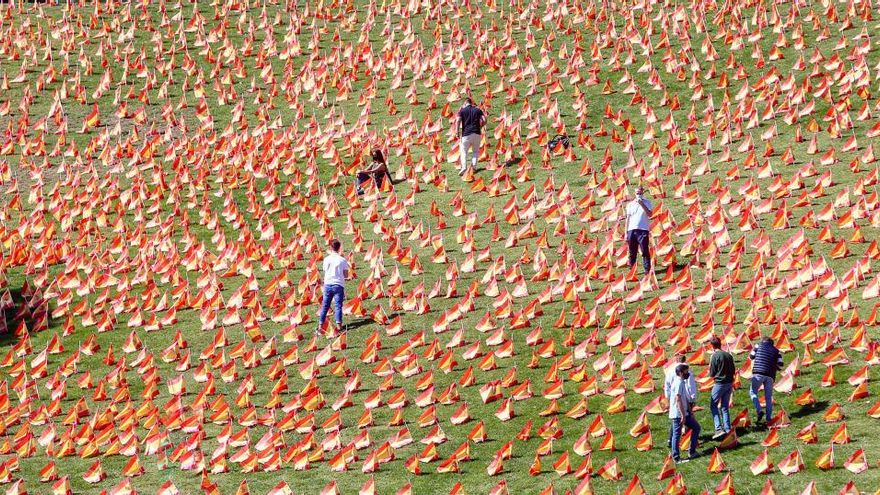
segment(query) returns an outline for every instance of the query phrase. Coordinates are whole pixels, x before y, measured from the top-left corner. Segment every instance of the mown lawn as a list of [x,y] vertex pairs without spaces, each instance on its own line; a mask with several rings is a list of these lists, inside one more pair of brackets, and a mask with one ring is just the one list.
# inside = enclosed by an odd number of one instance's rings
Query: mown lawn
[[[729,473],[737,493],[759,493],[769,478],[778,493],[799,493],[812,480],[819,494],[839,491],[850,480],[862,491],[877,489],[880,449],[869,440],[876,420],[866,415],[876,401],[876,383],[868,381],[868,397],[851,402],[848,378],[863,367],[869,352],[850,347],[855,333],[866,331],[865,349],[874,346],[877,323],[866,324],[878,301],[862,292],[878,275],[872,270],[879,224],[876,163],[865,159],[874,141],[877,54],[871,35],[877,21],[861,17],[864,7],[822,3],[693,4],[692,6],[610,2],[429,4],[395,2],[104,3],[67,11],[58,5],[3,6],[0,107],[4,141],[0,281],[17,305],[6,312],[11,330],[22,323],[15,316],[22,288],[38,286],[45,300],[21,315],[30,332],[24,343],[9,335],[1,371],[11,408],[4,413],[6,467],[19,464],[5,481],[23,480],[27,492],[50,493],[39,473],[51,460],[75,493],[96,493],[121,484],[132,456],[109,452],[114,440],[136,433],[136,454],[144,473],[129,478],[137,492],[154,493],[168,480],[183,494],[213,488],[231,494],[245,481],[252,493],[265,493],[284,481],[295,493],[316,493],[333,480],[341,493],[356,493],[371,475],[362,472],[364,458],[405,426],[414,440],[373,474],[377,493],[393,493],[410,483],[414,493],[447,493],[460,482],[466,493],[486,493],[503,480],[510,492],[536,493],[550,485],[560,494],[582,482],[571,473],[559,476],[552,464],[566,452],[576,470],[584,459],[572,450],[579,437],[601,416],[614,440],[614,451],[599,450],[602,437],[590,438],[593,470],[616,458],[620,481],[592,478],[596,493],[624,492],[635,474],[647,492],[659,492],[670,480],[656,480],[667,453],[665,415],[648,415],[654,447],[643,453],[628,433],[646,406],[661,393],[663,372],[656,355],[671,357],[685,335],[688,356],[698,363],[707,327],[732,344],[744,334],[786,332],[793,347],[785,362],[804,359],[807,345],[815,363],[801,366],[792,393],[776,393],[777,411],[784,410],[792,424],[779,430],[779,445],[768,449],[774,464],[799,448],[806,467],[792,477],[775,472],[754,477],[749,468],[767,432],[740,429],[739,447],[720,453],[729,470],[706,473],[709,456],[677,467],[689,492],[712,491]],[[341,238],[358,277],[347,286],[349,298],[360,294],[366,316],[348,316],[347,346],[329,351],[335,361],[318,367],[316,385],[326,405],[313,411],[298,410],[299,395],[308,388],[306,364],[331,342],[313,339],[320,254],[332,235]],[[653,240],[667,251],[657,260],[657,287],[626,301],[637,282],[625,281],[625,289],[597,302],[610,282],[626,275],[620,206],[639,180],[647,185],[659,212]],[[297,420],[315,414],[312,430],[286,431],[264,454],[286,455],[312,434],[317,445],[335,435],[323,426],[353,373],[362,385],[339,412],[339,442],[321,455],[313,444],[304,450],[314,457],[307,470],[296,470],[289,458],[269,473],[264,457],[252,473],[233,460],[264,449],[263,436],[296,409]],[[460,179],[448,157],[457,145],[451,117],[467,87],[490,116],[485,152],[473,182]],[[389,154],[394,190],[354,199],[350,167],[377,145]],[[581,384],[596,377],[599,391],[612,381],[603,381],[593,364],[609,351],[614,374],[624,377],[626,411],[611,415],[606,393],[586,398],[589,413],[575,420],[564,415],[582,399]],[[436,446],[437,457],[411,474],[404,462],[426,449],[422,441],[435,425],[419,426],[428,404],[415,404],[431,378],[438,425],[448,440]],[[503,400],[481,401],[480,387],[515,374],[517,383],[502,388],[503,398],[528,381],[534,397],[512,402],[515,416],[507,422],[494,415]],[[154,385],[152,402],[166,420],[176,401],[168,382],[182,380],[186,391],[178,394],[186,425],[152,424],[146,414],[129,430],[125,411],[143,408]],[[853,442],[835,447],[835,468],[821,472],[814,464],[841,423],[826,423],[822,414],[838,403]],[[370,445],[337,473],[328,461],[365,429]],[[577,144],[568,156],[541,152],[557,121]],[[204,304],[219,313],[215,328],[204,330],[200,306],[190,307],[203,287],[219,291],[223,299]],[[557,412],[542,417],[554,368],[578,351],[568,368],[555,373],[563,391]],[[228,403],[232,433],[248,431],[221,456],[224,420],[210,420],[220,401]],[[182,287],[190,296],[176,312],[176,322],[150,330],[132,319],[166,316]],[[541,458],[537,476],[528,474],[544,441],[537,430],[551,419],[558,420],[559,437]],[[377,359],[387,358],[396,369],[388,378],[362,360],[366,341],[379,338]],[[837,347],[846,350],[849,363],[833,367],[836,386],[820,386],[826,369],[821,360]],[[470,454],[456,473],[437,473],[438,465],[466,443]],[[655,344],[640,348],[639,365],[622,372],[625,356],[647,333],[656,332]],[[372,427],[359,428],[365,399],[381,386],[383,403],[372,410]],[[864,449],[870,469],[854,476],[842,464],[857,449]],[[513,314],[549,290],[517,326],[502,312],[505,291]],[[189,450],[201,453],[207,473],[204,477],[174,457]],[[806,297],[812,319],[827,315],[809,340],[798,299]],[[832,286],[848,287],[848,307],[838,315],[828,294]],[[486,471],[497,451],[512,441],[511,456],[491,477]],[[776,255],[803,233],[802,251],[791,264]],[[744,381],[734,395],[733,415],[747,408],[754,418]],[[708,455],[711,434],[707,392],[699,414]],[[99,346],[92,355],[79,353],[75,368],[63,376],[65,364],[91,338]],[[776,297],[778,283],[804,267],[815,269]],[[811,422],[817,423],[818,442],[807,446],[794,437]],[[259,321],[223,325],[227,309],[240,295],[239,318]],[[146,454],[147,436],[167,433],[162,454]],[[479,364],[508,340],[513,355],[495,358],[494,370]],[[657,389],[641,395],[632,390],[643,368]],[[99,459],[106,478],[87,484],[81,474]],[[57,334],[63,350],[46,355],[45,373],[35,360]],[[65,430],[77,436],[73,455],[57,457]],[[404,304],[420,290],[430,308],[423,315]],[[408,401],[397,418],[386,401],[402,390]],[[274,343],[274,354],[246,364],[246,354]],[[215,390],[197,404],[205,372],[213,375]],[[465,307],[446,331],[436,333],[441,316]],[[272,313],[298,309],[309,317],[298,324]],[[449,419],[466,402],[471,420],[456,426]],[[487,442],[467,441],[471,430],[482,421]],[[817,403],[803,408],[794,399],[811,388]],[[226,459],[228,473],[211,472],[213,454]],[[422,270],[414,270],[397,251],[409,248]],[[100,124],[79,132],[97,104]],[[441,403],[438,396],[454,384],[460,398]],[[58,286],[75,273],[82,282],[78,290]],[[709,283],[716,285],[713,301],[696,299]],[[445,373],[439,355],[451,353],[457,363]],[[560,278],[581,286],[574,302]],[[751,230],[739,227],[744,211],[754,212]],[[513,155],[525,161],[504,171],[498,166]],[[113,313],[115,324],[99,331],[96,321]],[[651,310],[670,323],[648,328]],[[252,410],[235,402],[247,386]],[[37,331],[40,309],[56,313]],[[595,319],[580,327],[575,318],[595,310]],[[108,378],[116,366],[129,389]],[[98,424],[98,415],[111,410],[111,427]],[[143,345],[132,352],[123,351],[134,335]],[[180,356],[190,351],[189,368],[177,370]],[[681,295],[659,300],[678,281]],[[105,294],[96,277],[113,274]],[[65,390],[53,414],[52,390]],[[94,400],[101,382],[112,398]],[[779,211],[788,211],[788,226],[774,222]],[[60,126],[66,118],[67,132],[57,154]],[[45,138],[45,155],[27,142]],[[834,148],[835,161],[823,165],[821,155]],[[68,421],[71,409],[84,405],[82,417]],[[265,407],[280,382],[277,407]],[[459,385],[471,365],[475,382]],[[721,305],[726,296],[733,309],[726,319]],[[489,314],[495,329],[476,327]],[[419,372],[404,376],[405,359]],[[291,285],[273,289],[280,275]],[[82,459],[91,440],[98,450]],[[620,346],[607,337],[622,331]],[[527,440],[516,437],[531,422]]]

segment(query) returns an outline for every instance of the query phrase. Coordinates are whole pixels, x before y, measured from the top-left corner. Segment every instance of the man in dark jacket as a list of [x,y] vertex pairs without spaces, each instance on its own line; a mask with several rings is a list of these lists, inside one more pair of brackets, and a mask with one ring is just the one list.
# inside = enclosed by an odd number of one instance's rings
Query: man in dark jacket
[[721,349],[721,340],[717,337],[713,337],[710,341],[714,351],[710,360],[710,375],[715,381],[711,393],[710,409],[714,423],[715,431],[712,439],[719,439],[729,432],[731,428],[730,423],[729,406],[733,388],[734,376],[736,371],[733,356],[728,352]]
[[482,130],[486,123],[486,115],[481,109],[474,105],[473,100],[469,97],[467,97],[464,104],[457,114],[460,134],[460,154],[461,166],[459,170],[459,175],[465,175],[468,169],[467,155],[469,150],[472,156],[470,168],[472,172],[476,167],[480,153],[481,137]]
[[757,423],[761,423],[765,417],[759,402],[758,392],[763,386],[767,421],[772,421],[772,399],[773,387],[777,371],[782,369],[784,363],[780,352],[769,337],[764,337],[758,345],[751,351],[750,356],[752,363],[752,374],[750,390],[750,397],[754,404],[757,414]]

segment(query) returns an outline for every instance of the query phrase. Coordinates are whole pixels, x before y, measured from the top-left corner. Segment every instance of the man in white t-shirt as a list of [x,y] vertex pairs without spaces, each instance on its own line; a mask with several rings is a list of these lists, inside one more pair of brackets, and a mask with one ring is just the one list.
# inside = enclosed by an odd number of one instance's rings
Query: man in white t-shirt
[[651,263],[649,242],[650,238],[650,218],[652,213],[653,207],[652,203],[644,197],[644,189],[641,185],[636,188],[636,197],[626,205],[626,213],[627,223],[626,236],[629,252],[629,267],[632,268],[635,264],[639,249],[642,253],[644,270],[647,276],[651,270]]
[[316,334],[322,334],[331,302],[334,302],[335,322],[335,333],[341,331],[342,325],[342,309],[344,301],[344,284],[349,272],[349,262],[340,254],[341,242],[337,239],[333,239],[330,244],[330,251],[323,261],[324,278],[323,297]]

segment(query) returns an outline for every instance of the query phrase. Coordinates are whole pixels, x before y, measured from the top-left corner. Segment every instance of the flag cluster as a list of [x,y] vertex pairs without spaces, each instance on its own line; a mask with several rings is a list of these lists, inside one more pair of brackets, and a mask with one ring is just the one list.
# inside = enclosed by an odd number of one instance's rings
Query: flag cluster
[[[247,479],[231,484],[232,474],[279,473],[270,494],[339,493],[354,480],[361,493],[465,493],[477,481],[490,491],[682,493],[714,486],[715,493],[774,492],[773,481],[794,477],[807,494],[840,490],[813,470],[848,470],[849,491],[878,468],[869,433],[880,413],[870,382],[880,351],[874,335],[880,322],[880,208],[878,163],[872,144],[880,135],[876,14],[871,0],[692,2],[619,1],[483,2],[229,0],[224,2],[108,1],[79,6],[13,3],[0,12],[0,330],[12,338],[0,352],[0,484],[10,493],[251,493]],[[686,355],[704,399],[712,385],[707,342],[717,335],[738,361],[732,430],[702,462],[700,477],[687,478],[664,453],[669,405],[659,386],[674,354]],[[313,336],[322,295],[321,260],[329,238],[341,238],[352,268],[344,310],[349,332],[326,339]],[[776,406],[766,434],[750,431],[748,351],[762,334],[771,336],[788,363],[775,382]],[[651,219],[652,275],[628,266],[624,211],[636,185],[643,185],[656,205]],[[478,170],[459,178],[456,109],[466,95],[489,113]],[[353,174],[367,166],[371,147],[386,151],[393,179],[358,193]],[[749,467],[728,454],[734,448],[755,450]],[[569,134],[571,147],[546,147],[552,135]],[[39,480],[22,475],[21,461],[39,464]]]

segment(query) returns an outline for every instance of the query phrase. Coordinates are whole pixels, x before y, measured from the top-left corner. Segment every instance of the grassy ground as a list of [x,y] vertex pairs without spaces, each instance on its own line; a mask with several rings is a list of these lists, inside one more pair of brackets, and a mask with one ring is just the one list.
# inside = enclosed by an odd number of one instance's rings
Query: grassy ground
[[[658,304],[675,322],[690,311],[688,355],[698,357],[701,343],[694,339],[708,318],[727,339],[784,325],[794,346],[785,362],[806,355],[799,315],[780,323],[788,308],[814,281],[820,290],[807,296],[812,318],[825,308],[829,319],[816,332],[847,352],[850,364],[834,366],[835,387],[820,387],[826,353],[810,345],[816,363],[801,367],[793,393],[776,393],[777,408],[792,418],[769,453],[775,463],[799,448],[806,468],[794,476],[750,474],[766,432],[742,429],[739,448],[721,452],[738,493],[759,493],[769,477],[778,493],[799,492],[812,480],[820,494],[838,490],[851,479],[863,491],[877,488],[880,451],[869,439],[876,420],[866,415],[876,400],[876,383],[868,382],[869,397],[851,403],[847,378],[864,366],[866,353],[848,347],[859,326],[837,325],[827,287],[859,271],[840,318],[867,320],[877,300],[862,300],[862,289],[876,277],[867,252],[878,231],[876,162],[851,164],[871,146],[876,99],[874,42],[861,36],[877,26],[843,4],[738,4],[736,13],[720,5],[563,4],[489,3],[469,6],[356,2],[90,5],[70,12],[59,6],[27,5],[27,10],[5,10],[0,68],[10,82],[0,98],[11,106],[0,119],[4,142],[15,137],[4,182],[1,279],[18,305],[22,287],[38,285],[51,311],[66,294],[55,282],[62,273],[111,274],[132,284],[80,288],[43,331],[30,333],[25,346],[10,335],[11,363],[25,362],[26,388],[15,365],[0,369],[13,406],[30,397],[20,414],[6,413],[6,440],[39,439],[52,424],[60,438],[67,413],[82,399],[88,411],[76,424],[96,424],[96,414],[116,408],[114,435],[123,435],[122,410],[144,406],[145,382],[158,375],[156,408],[170,410],[168,381],[183,377],[183,416],[195,418],[193,430],[169,429],[166,457],[188,440],[209,462],[223,426],[207,420],[212,411],[193,405],[203,385],[194,379],[200,363],[217,379],[208,404],[222,397],[230,406],[233,432],[248,429],[248,448],[255,452],[267,426],[239,424],[245,409],[234,404],[243,383],[252,383],[254,412],[280,420],[286,412],[264,408],[278,379],[266,375],[279,358],[296,345],[300,363],[287,365],[282,405],[294,400],[307,385],[298,368],[317,354],[308,350],[317,306],[314,268],[332,231],[351,253],[358,279],[348,284],[349,297],[375,275],[379,289],[362,306],[400,319],[404,332],[393,336],[373,318],[351,317],[347,348],[331,352],[363,381],[341,414],[341,445],[353,441],[365,399],[385,380],[360,359],[368,336],[379,335],[385,359],[423,331],[425,342],[410,349],[422,371],[407,378],[396,372],[384,402],[401,389],[409,400],[402,417],[414,440],[374,474],[378,493],[392,493],[409,482],[416,493],[447,493],[459,481],[468,493],[485,493],[503,479],[511,492],[534,493],[551,484],[560,493],[579,485],[573,474],[558,476],[551,465],[565,451],[580,465],[572,446],[600,414],[615,438],[615,451],[599,451],[599,438],[591,439],[593,469],[617,458],[622,481],[592,480],[597,493],[623,492],[635,474],[649,493],[663,489],[669,480],[655,480],[665,457],[666,417],[649,416],[655,448],[639,453],[628,431],[662,386],[662,368],[649,367],[657,391],[634,394],[639,368],[620,371],[625,354],[606,342],[608,315],[615,314],[633,343],[646,333],[645,313],[671,285],[662,280],[671,261],[675,276],[694,280],[676,300]],[[228,473],[200,475],[145,451],[146,420],[135,426],[144,473],[129,480],[137,491],[150,493],[169,480],[183,493],[194,493],[206,482],[229,494],[245,481],[253,493],[266,493],[283,479],[296,493],[315,493],[333,479],[342,493],[355,493],[370,476],[361,472],[363,458],[400,429],[385,403],[373,411],[372,442],[344,472],[330,471],[331,450],[302,472],[286,461],[279,472],[247,472],[230,460]],[[259,321],[263,341],[252,342],[240,323],[223,328],[229,344],[213,350],[234,364],[237,376],[226,384],[208,356],[218,329],[203,331],[198,307],[178,309],[175,323],[155,331],[127,323],[137,314],[163,316],[148,300],[177,302],[169,274],[175,271],[195,297],[199,276],[214,271],[225,305],[248,280],[251,268],[258,290],[253,293],[267,316],[288,297],[310,317],[292,332],[304,340],[284,340],[287,321]],[[578,295],[580,307],[599,316],[589,328],[571,328],[574,304],[555,292],[524,328],[512,328],[511,318],[493,318],[516,352],[485,372],[463,354],[473,342],[490,353],[498,336],[475,328],[497,299],[484,293],[492,260],[505,268],[497,274],[498,290],[514,291],[518,274],[530,280],[539,250],[550,267],[570,268],[592,288]],[[659,287],[636,301],[622,301],[634,283],[608,303],[595,300],[610,279],[625,276],[618,208],[607,198],[630,192],[641,167],[652,175],[651,196],[670,222],[655,229],[655,241],[668,234],[673,255],[658,262]],[[577,420],[563,415],[582,398],[568,371],[559,373],[565,395],[558,399],[560,435],[535,478],[527,473],[539,449],[548,373],[555,362],[596,331],[597,345],[590,357],[573,361],[593,377],[595,359],[609,350],[627,386],[625,413],[609,414],[604,393],[587,398],[590,413]],[[508,156],[526,156],[527,175],[507,169],[513,190],[494,196],[462,181],[446,158],[456,143],[443,107],[457,108],[467,85],[490,116],[486,154],[475,176],[489,185]],[[49,492],[39,472],[51,460],[76,493],[100,492],[121,483],[128,456],[115,454],[54,458],[43,444],[16,456],[21,469],[10,474],[32,492]],[[431,372],[437,396],[474,365],[476,384],[458,388],[459,402],[435,405],[440,427],[448,438],[416,476],[404,468],[432,427],[420,427],[417,382]],[[393,192],[349,201],[350,178],[332,179],[374,145],[387,149],[397,181]],[[832,275],[791,285],[787,296],[772,300],[768,293],[793,271],[779,264],[776,253],[802,230],[810,251],[800,264],[827,263]],[[518,382],[530,381],[534,397],[514,403],[515,417],[503,423],[494,414],[501,401],[482,404],[479,388],[515,369]],[[115,391],[104,357],[111,346],[117,360],[124,356],[128,394],[113,406],[76,385],[85,372]],[[80,356],[55,415],[40,421],[41,408],[51,406],[51,378],[93,335],[101,350]],[[822,472],[813,465],[840,424],[824,422],[823,413],[840,403],[852,442],[835,448],[835,468]],[[321,426],[347,381],[324,365],[315,381],[327,404],[314,412],[317,443],[329,435]],[[553,134],[556,119],[584,143],[544,163],[537,134]],[[678,468],[689,491],[711,490],[729,473],[707,474],[708,456]],[[68,128],[59,156],[28,155],[26,141],[38,139],[43,116],[47,155],[57,145],[59,127],[50,113],[57,93]],[[482,419],[489,441],[469,444],[470,456],[457,473],[437,473],[437,465],[461,446]],[[466,261],[462,231],[473,237],[474,252],[487,254],[471,273],[458,273],[456,296],[445,298],[450,272]],[[466,345],[452,349],[457,365],[447,374],[425,356],[434,340],[443,350],[460,328]],[[434,334],[434,321],[460,303],[473,283],[479,287],[473,306],[444,333]],[[179,330],[188,344],[192,367],[181,372],[163,358]],[[47,356],[46,377],[31,367],[71,315],[73,331],[59,339],[64,351]],[[405,296],[424,286],[425,294],[440,283],[426,315],[402,308]],[[255,351],[274,337],[277,354],[248,369],[235,346]],[[721,211],[731,244],[720,246],[711,271],[712,216]],[[528,295],[512,299],[513,310],[521,310],[556,281],[527,282]],[[415,273],[392,254],[395,237],[419,259],[424,272]],[[557,355],[534,356],[526,336],[538,327]],[[496,477],[486,474],[493,454],[512,440],[512,457]],[[657,328],[655,354],[672,355],[676,328]],[[854,476],[842,464],[858,448],[864,449],[871,469]],[[835,219],[802,229],[799,220],[832,204]],[[538,235],[508,246],[507,239],[526,225],[532,214]],[[90,485],[80,475],[99,458],[107,479]],[[734,266],[731,246],[745,242],[736,283],[724,285]],[[819,442],[804,446],[794,434],[816,421]],[[281,456],[307,436],[290,430],[276,447]],[[825,226],[851,253],[833,258],[834,243],[820,241]],[[87,314],[115,316],[113,329],[100,333]],[[223,268],[224,246],[236,246],[240,269]],[[553,204],[563,210],[568,233],[559,234],[549,212]],[[456,427],[448,419],[465,402],[473,420]],[[770,253],[760,270],[754,261],[760,239],[769,239]],[[433,243],[410,238],[406,222],[429,230]],[[756,208],[755,229],[738,227],[745,206]],[[716,302],[732,297],[733,323],[727,326]],[[815,406],[799,407],[793,400],[809,387],[817,397]],[[831,110],[854,127],[835,133],[829,129]],[[282,272],[292,284],[274,294],[265,287]],[[714,302],[694,301],[709,281],[717,285]],[[79,132],[95,104],[101,117],[99,126]],[[751,406],[742,387],[734,394],[734,413]],[[122,352],[131,334],[143,342],[143,352]],[[790,183],[809,162],[817,169],[796,187]],[[791,215],[788,226],[773,226],[783,203]],[[193,242],[204,248],[192,265],[184,261]],[[625,119],[632,123],[632,154],[625,148]],[[519,223],[506,222],[505,205],[519,209]],[[827,173],[824,190],[798,202]],[[682,142],[670,147],[669,114]],[[56,229],[49,239],[39,237],[40,220]],[[40,260],[51,248],[68,253],[59,260]],[[819,157],[834,147],[837,161],[823,166]],[[749,168],[747,140],[751,138],[758,164]],[[288,245],[302,253],[295,260],[278,255]],[[162,115],[165,104],[182,124],[171,125]],[[403,282],[401,295],[390,288],[397,269]],[[155,154],[136,154],[155,135]],[[704,247],[698,260],[690,248],[696,235]],[[270,222],[279,240],[259,239]],[[449,261],[431,262],[440,242]],[[742,294],[752,279],[759,283],[754,298]],[[111,82],[102,96],[94,93],[107,73]],[[856,217],[852,226],[835,221],[849,211]],[[700,412],[704,432],[712,429],[708,412]],[[514,438],[531,421],[531,439]],[[803,115],[787,123],[787,104]],[[728,131],[730,161],[720,161]],[[856,225],[866,242],[850,244]],[[855,150],[843,151],[850,135],[858,140]],[[644,138],[653,112],[655,137]],[[518,133],[495,131],[518,121]],[[260,120],[274,124],[272,143]],[[32,261],[14,259],[18,245]],[[764,159],[767,134],[775,151]],[[214,130],[199,127],[210,113]],[[594,261],[600,269],[591,275],[583,268]],[[10,328],[21,323],[7,310]],[[349,211],[357,236],[346,228]],[[129,304],[108,303],[122,294]],[[553,325],[564,312],[564,328]],[[876,324],[864,328],[872,340]]]

